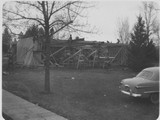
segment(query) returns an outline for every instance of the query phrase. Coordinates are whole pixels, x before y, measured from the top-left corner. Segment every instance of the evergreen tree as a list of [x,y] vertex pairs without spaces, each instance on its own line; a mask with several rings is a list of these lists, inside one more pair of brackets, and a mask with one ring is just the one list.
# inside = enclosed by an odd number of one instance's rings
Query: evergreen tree
[[36,25],[32,25],[32,26],[28,28],[23,37],[25,38],[29,37],[40,36],[44,36],[45,33],[44,32],[43,28],[38,28],[38,26]]
[[3,51],[3,53],[7,53],[10,46],[11,41],[11,39],[12,41],[11,36],[7,28],[5,28],[2,36],[2,41],[3,47],[2,45]]
[[152,40],[149,40],[149,36],[147,34],[146,30],[145,23],[140,15],[138,18],[138,20],[135,26],[134,27],[133,33],[131,33],[131,41],[129,47],[128,63],[130,68],[136,71],[139,71],[147,67],[151,66],[151,64],[155,59],[156,55],[156,51],[154,50],[156,50]]
[[30,37],[37,36],[38,34],[38,26],[34,25],[32,25],[32,26],[28,28],[24,35],[25,38]]

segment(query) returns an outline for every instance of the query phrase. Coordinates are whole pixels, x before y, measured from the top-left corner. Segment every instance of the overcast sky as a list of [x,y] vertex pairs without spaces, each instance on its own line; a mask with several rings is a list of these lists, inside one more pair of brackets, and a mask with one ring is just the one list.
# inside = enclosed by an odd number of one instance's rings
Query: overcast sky
[[137,19],[136,17],[139,15],[140,7],[142,4],[142,2],[140,1],[103,1],[99,1],[101,2],[96,2],[95,1],[96,5],[95,7],[88,10],[88,21],[91,25],[92,26],[96,26],[99,32],[99,34],[91,35],[92,34],[87,35],[85,34],[84,36],[86,40],[91,40],[106,41],[115,42],[117,41],[116,30],[117,32],[118,21],[121,20],[128,18],[129,23],[130,25],[130,29],[132,28],[135,23]]
[[[104,41],[117,42],[117,37],[118,39],[117,33],[118,21],[128,18],[129,23],[130,25],[130,29],[132,29],[134,25],[137,21],[137,16],[139,15],[140,11],[140,7],[142,7],[142,1],[140,0],[127,0],[129,1],[115,0],[111,1],[105,0],[98,0],[91,3],[94,3],[95,7],[93,7],[87,10],[88,15],[87,20],[90,25],[90,26],[94,27],[95,26],[97,28],[98,34],[81,34],[80,38],[81,37],[83,37],[86,39],[84,40],[97,41]],[[73,36],[73,38],[75,37],[77,36]]]

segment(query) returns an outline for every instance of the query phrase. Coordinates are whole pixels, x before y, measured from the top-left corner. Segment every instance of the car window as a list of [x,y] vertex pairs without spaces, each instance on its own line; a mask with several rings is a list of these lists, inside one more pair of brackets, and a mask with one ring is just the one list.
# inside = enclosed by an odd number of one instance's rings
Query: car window
[[147,79],[151,79],[153,75],[153,72],[144,70],[140,72],[137,76],[138,77],[144,78]]

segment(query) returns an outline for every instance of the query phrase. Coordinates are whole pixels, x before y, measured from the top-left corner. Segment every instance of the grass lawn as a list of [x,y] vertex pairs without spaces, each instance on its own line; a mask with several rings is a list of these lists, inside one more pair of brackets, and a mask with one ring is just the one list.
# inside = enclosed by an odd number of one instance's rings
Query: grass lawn
[[82,70],[68,69],[64,69],[60,68],[51,70],[51,88],[52,94],[45,94],[42,92],[44,89],[44,73],[43,69],[21,69],[14,70],[14,74],[7,75],[3,76],[3,87],[9,91],[22,97],[32,102],[52,111],[69,119],[70,120],[156,120],[159,114],[159,105],[153,105],[149,100],[140,98],[133,98],[122,94],[119,90],[120,81],[125,78],[129,77],[133,77],[133,73],[128,71],[124,71],[120,69],[115,70],[99,69],[90,69]]

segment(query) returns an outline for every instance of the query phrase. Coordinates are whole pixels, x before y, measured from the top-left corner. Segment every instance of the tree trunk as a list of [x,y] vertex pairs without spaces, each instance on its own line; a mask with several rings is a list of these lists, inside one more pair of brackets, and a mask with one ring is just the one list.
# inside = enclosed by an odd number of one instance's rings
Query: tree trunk
[[49,50],[50,49],[46,48],[46,54],[45,67],[45,90],[48,94],[50,91],[50,64],[49,66],[50,56],[48,52]]
[[45,31],[46,38],[45,45],[45,57],[46,55],[45,62],[45,87],[44,85],[45,89],[45,92],[50,93],[51,92],[50,89],[50,43],[49,30],[49,26],[50,25],[46,26]]

